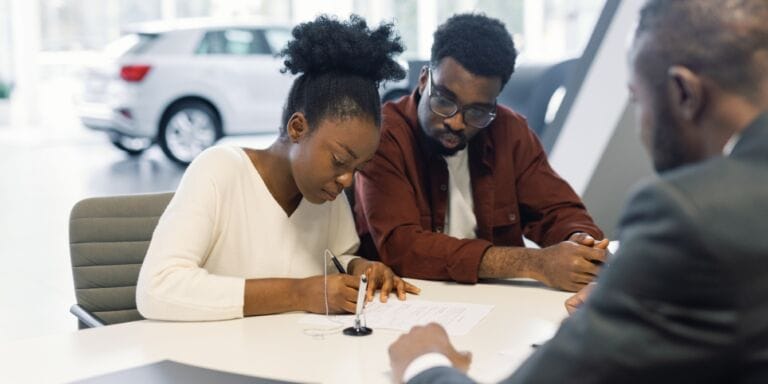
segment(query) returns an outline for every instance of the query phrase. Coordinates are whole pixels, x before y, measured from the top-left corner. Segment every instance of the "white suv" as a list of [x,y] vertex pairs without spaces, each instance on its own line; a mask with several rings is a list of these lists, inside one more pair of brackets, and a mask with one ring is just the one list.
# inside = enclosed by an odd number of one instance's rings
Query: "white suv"
[[[89,68],[85,74],[84,88],[76,100],[78,115],[86,127],[107,132],[116,147],[132,155],[138,155],[157,142],[168,157],[181,164],[188,164],[202,151],[224,136],[278,131],[283,106],[294,77],[280,72],[284,64],[276,55],[291,38],[289,26],[249,22],[225,23],[200,20],[185,20],[176,22],[146,23],[135,26],[125,35],[105,48],[104,61]],[[408,92],[408,80],[384,84],[380,90],[385,101]]]
[[114,145],[130,154],[138,155],[157,141],[168,158],[186,165],[199,153],[223,136],[263,132],[276,132],[279,127],[283,104],[293,80],[292,75],[279,73],[283,62],[275,56],[290,38],[289,26],[248,23],[215,24],[210,22],[188,21],[181,23],[149,23],[136,26],[127,34],[106,48],[104,61],[87,69],[83,89],[77,101],[78,113],[83,124],[90,128],[108,132]]

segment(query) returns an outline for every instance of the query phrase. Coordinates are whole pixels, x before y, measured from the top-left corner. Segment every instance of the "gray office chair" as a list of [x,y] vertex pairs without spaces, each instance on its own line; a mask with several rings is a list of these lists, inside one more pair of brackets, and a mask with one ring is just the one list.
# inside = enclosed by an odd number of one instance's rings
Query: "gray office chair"
[[136,308],[135,292],[139,271],[149,244],[151,237],[159,219],[174,193],[152,194],[89,198],[78,202],[71,211],[69,229],[71,259],[77,304],[73,305],[70,310],[78,319],[78,325],[82,329],[143,319]]

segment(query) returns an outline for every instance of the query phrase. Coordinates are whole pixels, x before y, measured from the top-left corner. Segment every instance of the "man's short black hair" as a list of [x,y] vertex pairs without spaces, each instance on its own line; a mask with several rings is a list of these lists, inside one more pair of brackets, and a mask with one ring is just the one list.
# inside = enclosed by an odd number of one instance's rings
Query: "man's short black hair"
[[431,65],[436,66],[444,57],[450,57],[454,59],[470,72],[475,75],[490,77],[499,77],[502,82],[502,88],[506,84],[513,72],[517,55],[513,40],[502,21],[479,14],[472,13],[454,15],[441,25],[434,34],[434,40],[431,53]]
[[684,66],[717,82],[720,87],[748,95],[755,95],[759,90],[759,82],[765,75],[766,68],[758,68],[754,63],[754,55],[760,51],[765,52],[768,47],[768,0],[648,0],[642,9],[636,33],[636,40],[647,34],[656,37],[645,48],[637,63],[638,67],[655,86],[662,87],[668,67],[675,65]]

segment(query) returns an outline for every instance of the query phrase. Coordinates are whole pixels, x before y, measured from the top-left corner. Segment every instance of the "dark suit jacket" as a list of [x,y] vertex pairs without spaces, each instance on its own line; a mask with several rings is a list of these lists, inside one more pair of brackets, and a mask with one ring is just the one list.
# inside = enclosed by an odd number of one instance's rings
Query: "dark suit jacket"
[[[566,321],[553,339],[534,353],[505,383],[768,383],[768,116],[766,112],[745,130],[730,157],[720,157],[667,173],[639,190],[631,200],[622,218],[621,247],[614,260],[601,276],[597,287],[585,305]],[[470,380],[451,368],[434,368],[419,375],[411,382],[465,382]]]

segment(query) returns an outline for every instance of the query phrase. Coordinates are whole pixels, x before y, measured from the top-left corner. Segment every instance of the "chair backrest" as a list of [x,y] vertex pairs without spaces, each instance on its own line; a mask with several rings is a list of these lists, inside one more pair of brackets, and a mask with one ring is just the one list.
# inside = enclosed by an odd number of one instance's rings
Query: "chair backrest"
[[[552,64],[532,64],[519,66],[514,73],[498,98],[498,102],[509,107],[525,116],[531,129],[541,138],[551,122],[546,120],[549,114],[555,115],[560,106],[561,99],[556,100],[556,105],[550,104],[559,88],[568,93],[571,79],[579,59],[571,59]],[[549,111],[550,107],[554,111]]]
[[135,292],[139,271],[155,228],[159,219],[174,193],[153,194],[89,198],[78,202],[71,211],[69,227],[70,251],[77,304],[106,324],[112,324],[143,319],[136,308]]

